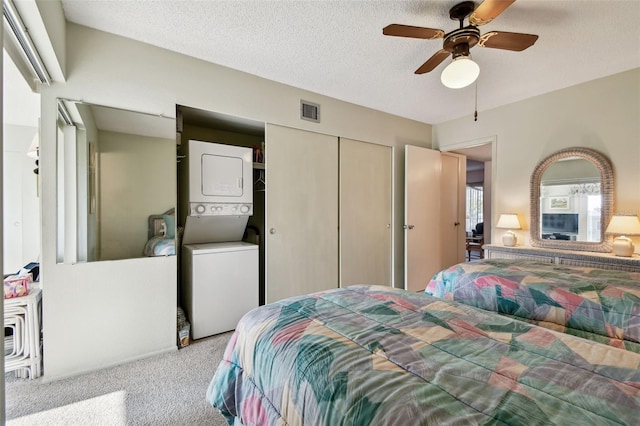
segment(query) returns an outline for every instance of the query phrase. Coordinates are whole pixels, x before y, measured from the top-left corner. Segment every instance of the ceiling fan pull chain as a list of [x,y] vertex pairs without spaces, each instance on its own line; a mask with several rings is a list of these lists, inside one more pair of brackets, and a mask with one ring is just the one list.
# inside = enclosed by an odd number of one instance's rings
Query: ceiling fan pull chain
[[474,121],[477,122],[477,115],[478,117],[477,108],[477,87],[478,83],[476,79],[475,86],[475,104],[474,117]]

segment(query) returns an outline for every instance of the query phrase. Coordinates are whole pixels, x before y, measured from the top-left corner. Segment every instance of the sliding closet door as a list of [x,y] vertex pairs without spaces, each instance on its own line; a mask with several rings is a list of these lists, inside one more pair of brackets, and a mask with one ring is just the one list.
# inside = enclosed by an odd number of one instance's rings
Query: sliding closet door
[[392,151],[391,147],[340,138],[340,287],[358,284],[367,284],[391,286],[392,237],[391,226],[392,204]]
[[283,298],[338,287],[338,138],[321,134],[268,124],[266,130],[266,283],[266,302],[271,303]]

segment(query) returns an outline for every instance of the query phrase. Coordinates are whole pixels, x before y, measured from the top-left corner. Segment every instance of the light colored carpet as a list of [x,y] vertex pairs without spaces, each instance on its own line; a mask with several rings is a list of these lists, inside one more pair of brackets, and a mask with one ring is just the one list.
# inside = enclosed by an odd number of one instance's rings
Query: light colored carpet
[[166,426],[189,425],[207,425],[222,426],[227,424],[219,412],[205,401],[206,390],[232,333],[225,333],[220,335],[198,340],[183,349],[64,380],[43,383],[42,378],[31,380],[15,378],[13,373],[5,374],[6,398],[6,417],[8,426],[48,425],[117,426],[142,425]]

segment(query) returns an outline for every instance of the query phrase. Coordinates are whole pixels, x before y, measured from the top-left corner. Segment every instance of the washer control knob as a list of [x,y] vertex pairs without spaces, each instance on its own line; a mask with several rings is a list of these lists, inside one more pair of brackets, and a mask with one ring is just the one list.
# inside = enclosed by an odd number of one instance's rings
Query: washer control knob
[[196,214],[197,213],[201,214],[205,212],[206,209],[205,206],[200,204],[195,207]]
[[242,213],[247,213],[249,210],[249,206],[245,205],[242,205],[240,209]]

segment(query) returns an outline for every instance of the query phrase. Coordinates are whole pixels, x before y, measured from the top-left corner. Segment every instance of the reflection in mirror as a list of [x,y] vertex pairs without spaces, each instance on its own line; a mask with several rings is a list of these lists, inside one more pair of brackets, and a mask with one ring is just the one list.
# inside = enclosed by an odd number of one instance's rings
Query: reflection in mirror
[[176,200],[175,120],[171,118],[81,102],[58,99],[57,165],[57,263],[69,263],[136,258],[147,256],[175,254],[173,210]]
[[601,238],[600,216],[602,203],[601,196],[600,173],[593,163],[578,157],[573,157],[560,160],[550,165],[541,177],[540,190],[540,209],[541,227],[540,238],[558,240],[600,242]]
[[556,153],[548,157],[539,164],[534,171],[531,182],[531,205],[532,213],[531,241],[533,246],[595,251],[610,251],[604,237],[604,230],[612,210],[613,196],[613,172],[609,161],[598,152],[583,148],[570,148]]

